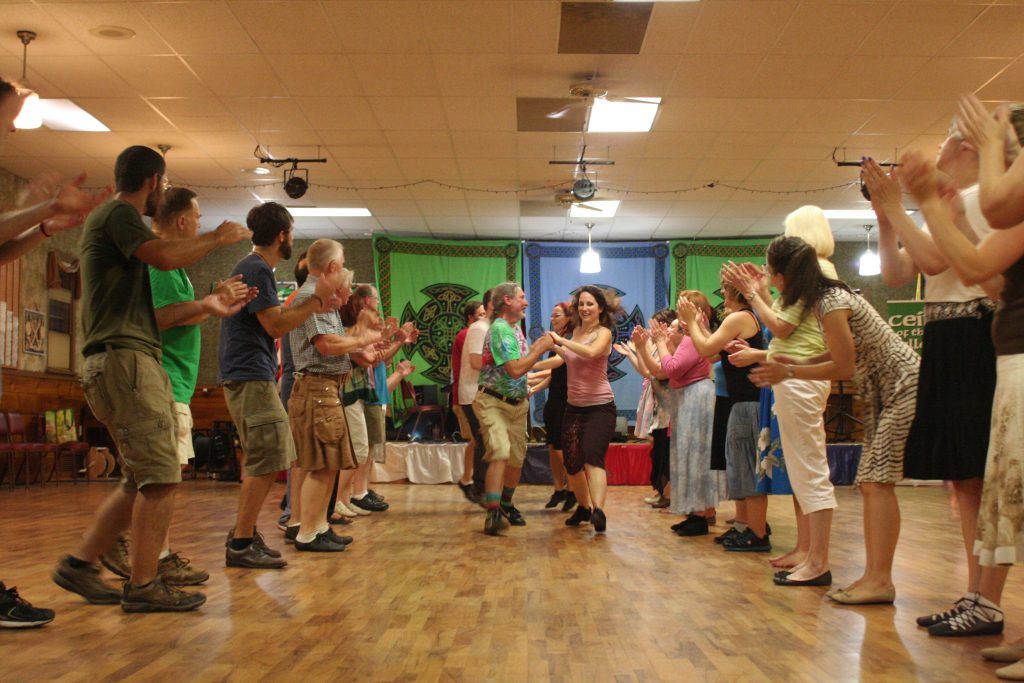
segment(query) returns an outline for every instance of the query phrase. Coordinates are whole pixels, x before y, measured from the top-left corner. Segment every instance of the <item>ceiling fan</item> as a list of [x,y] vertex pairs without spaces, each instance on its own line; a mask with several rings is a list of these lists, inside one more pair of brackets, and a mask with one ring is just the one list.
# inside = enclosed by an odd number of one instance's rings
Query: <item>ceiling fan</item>
[[569,89],[570,96],[580,99],[546,114],[546,118],[555,119],[563,118],[575,109],[584,108],[589,108],[593,99],[600,99],[611,102],[628,102],[649,103],[649,98],[640,98],[609,95],[607,89],[596,84],[588,81],[571,85]]

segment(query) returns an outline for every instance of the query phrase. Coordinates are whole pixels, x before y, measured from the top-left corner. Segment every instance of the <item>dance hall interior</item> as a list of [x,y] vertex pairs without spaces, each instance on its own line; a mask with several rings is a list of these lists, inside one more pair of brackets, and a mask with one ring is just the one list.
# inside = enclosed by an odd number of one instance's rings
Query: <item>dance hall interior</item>
[[1013,0],[2,0],[0,25],[0,681],[886,681],[1024,680],[1024,511],[1024,3]]

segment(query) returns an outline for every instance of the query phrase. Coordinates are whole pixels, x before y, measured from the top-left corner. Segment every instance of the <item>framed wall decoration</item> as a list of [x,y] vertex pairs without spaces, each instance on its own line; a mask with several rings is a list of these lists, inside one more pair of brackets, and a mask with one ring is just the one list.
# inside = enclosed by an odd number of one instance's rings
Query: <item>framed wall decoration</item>
[[23,350],[25,354],[40,355],[46,355],[46,318],[43,312],[29,309],[24,309],[22,318],[23,340]]

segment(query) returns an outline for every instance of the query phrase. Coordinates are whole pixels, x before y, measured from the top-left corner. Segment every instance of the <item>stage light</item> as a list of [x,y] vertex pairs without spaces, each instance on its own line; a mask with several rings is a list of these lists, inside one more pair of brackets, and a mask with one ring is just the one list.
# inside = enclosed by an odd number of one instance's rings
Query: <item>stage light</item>
[[871,241],[870,236],[873,225],[865,225],[867,240],[867,249],[861,256],[859,260],[859,275],[864,276],[874,276],[879,275],[881,271],[879,254],[875,252],[871,249]]
[[287,195],[293,199],[298,199],[305,195],[308,189],[308,183],[304,178],[293,175],[284,182],[284,189]]

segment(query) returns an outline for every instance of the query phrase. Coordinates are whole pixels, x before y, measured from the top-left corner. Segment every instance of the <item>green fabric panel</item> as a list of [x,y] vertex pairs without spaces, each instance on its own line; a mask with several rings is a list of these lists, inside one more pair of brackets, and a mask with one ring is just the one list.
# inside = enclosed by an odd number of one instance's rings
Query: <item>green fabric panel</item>
[[516,241],[457,241],[374,236],[375,271],[383,309],[386,315],[396,317],[402,322],[413,321],[422,334],[415,345],[405,347],[396,358],[411,360],[417,369],[408,380],[417,385],[433,383],[444,386],[450,383],[450,349],[455,336],[463,326],[460,309],[464,302],[480,298],[484,291],[504,281],[521,281],[522,268],[520,244]]
[[720,288],[719,274],[722,266],[729,261],[742,262],[747,261],[764,265],[767,245],[771,242],[771,238],[753,239],[687,240],[669,242],[673,261],[671,271],[672,299],[674,303],[679,291],[686,289],[698,290],[707,295],[713,307],[718,307],[723,301],[718,292]]

